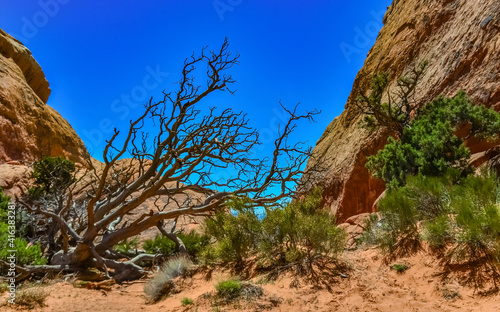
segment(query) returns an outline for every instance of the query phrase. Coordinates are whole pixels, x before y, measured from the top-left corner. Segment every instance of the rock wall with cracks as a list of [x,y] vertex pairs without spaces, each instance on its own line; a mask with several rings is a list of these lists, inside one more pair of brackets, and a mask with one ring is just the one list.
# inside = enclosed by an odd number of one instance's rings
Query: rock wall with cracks
[[[459,90],[465,90],[476,103],[500,110],[500,0],[395,0],[388,9],[383,19],[384,25],[377,38],[354,82],[352,91],[341,115],[333,120],[316,144],[306,169],[306,179],[324,187],[323,201],[337,217],[341,223],[351,216],[374,211],[374,203],[385,189],[384,182],[371,178],[365,166],[366,157],[374,154],[385,145],[390,134],[383,131],[373,134],[359,128],[358,123],[360,116],[354,112],[353,103],[357,96],[357,89],[368,89],[371,77],[375,72],[386,71],[390,76],[392,83],[414,64],[427,59],[431,63],[417,90],[417,99],[423,103],[427,103],[441,94],[453,97]],[[478,166],[500,154],[500,142],[490,142],[470,140],[468,144],[473,154],[473,163]],[[320,163],[326,170],[314,172],[309,169]]]

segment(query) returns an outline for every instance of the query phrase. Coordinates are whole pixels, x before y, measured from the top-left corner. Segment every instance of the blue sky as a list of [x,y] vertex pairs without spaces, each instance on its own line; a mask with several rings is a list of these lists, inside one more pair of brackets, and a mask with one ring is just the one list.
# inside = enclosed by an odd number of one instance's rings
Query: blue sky
[[184,59],[204,46],[219,48],[225,36],[229,37],[231,49],[241,54],[240,63],[232,72],[237,82],[235,96],[220,94],[208,98],[205,105],[228,107],[247,112],[253,126],[272,135],[272,124],[280,117],[279,101],[289,108],[301,101],[303,109],[322,109],[315,124],[302,124],[294,138],[307,141],[313,146],[330,122],[342,112],[356,73],[362,66],[367,53],[373,44],[382,25],[382,17],[391,0],[314,1],[282,0],[171,0],[128,1],[124,0],[88,1],[66,0],[3,0],[0,15],[0,27],[23,42],[31,51],[42,67],[52,88],[52,93],[48,103],[70,122],[96,158],[100,160],[105,138],[110,138],[112,126],[123,130],[130,119],[140,112],[142,104],[151,96],[158,96],[162,90],[173,90]]

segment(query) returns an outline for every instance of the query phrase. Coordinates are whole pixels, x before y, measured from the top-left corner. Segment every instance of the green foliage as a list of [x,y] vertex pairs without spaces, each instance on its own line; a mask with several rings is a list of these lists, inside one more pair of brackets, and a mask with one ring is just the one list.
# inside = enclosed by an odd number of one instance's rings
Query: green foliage
[[266,207],[266,216],[261,221],[255,214],[253,208],[247,199],[235,199],[227,203],[234,213],[219,212],[212,218],[207,220],[203,227],[206,234],[214,238],[215,242],[203,251],[203,257],[208,262],[235,263],[237,267],[243,263],[244,259],[254,256],[261,266],[280,266],[292,263],[312,263],[317,259],[323,257],[334,259],[344,250],[346,235],[344,231],[336,226],[334,217],[327,212],[320,209],[322,188],[316,188],[312,193],[301,200],[297,200],[280,207]]
[[217,291],[222,297],[229,298],[234,298],[238,296],[239,295],[242,288],[242,285],[240,281],[235,279],[230,279],[232,280],[223,281],[218,283],[215,287]]
[[421,241],[418,224],[422,220],[424,225],[424,231],[422,236],[434,246],[438,247],[448,240],[448,216],[451,212],[449,205],[450,196],[449,192],[455,178],[455,173],[452,169],[443,177],[428,177],[421,175],[408,177],[407,184],[403,187],[388,190],[386,196],[378,202],[381,218],[376,224],[372,223],[369,227],[371,233],[377,231],[375,237],[371,236],[373,241],[380,245],[384,252],[393,253],[399,248],[417,247]]
[[187,233],[181,232],[177,235],[179,239],[181,239],[184,244],[189,255],[193,257],[197,257],[202,250],[209,244],[210,240],[210,236],[198,233],[194,230]]
[[461,261],[468,260],[478,260],[481,258],[487,258],[500,264],[500,207],[498,201],[498,193],[500,189],[494,177],[476,177],[472,176],[463,181],[460,185],[455,186],[452,190],[452,198],[450,204],[455,216],[454,221],[454,240],[457,244],[453,251],[450,255],[453,260]]
[[154,240],[148,240],[144,241],[143,246],[143,247],[146,252],[146,253],[157,254],[170,255],[175,253],[175,244],[172,240],[165,236],[161,235],[157,235]]
[[21,238],[16,238],[12,240],[8,238],[7,229],[6,225],[3,223],[0,227],[0,259],[6,261],[11,254],[10,250],[16,250],[16,261],[18,265],[27,265],[25,264],[42,265],[47,264],[47,259],[43,257],[42,251],[39,243],[33,245],[29,243],[25,240]]
[[471,172],[469,165],[470,153],[469,149],[465,146],[463,138],[458,137],[455,133],[458,128],[469,126],[471,135],[478,137],[493,138],[497,136],[500,131],[500,115],[491,109],[487,109],[482,106],[474,106],[462,90],[454,98],[440,97],[419,110],[416,118],[404,129],[400,142],[390,137],[387,145],[375,155],[368,157],[367,167],[373,176],[384,180],[387,184],[388,188],[392,189],[404,185],[409,175],[421,174],[427,176],[443,176],[451,169],[455,169],[459,175],[465,176]]
[[405,272],[405,271],[409,269],[409,267],[407,265],[403,264],[396,264],[392,266],[392,269],[396,271],[397,273],[401,274]]
[[[197,257],[200,252],[208,245],[210,241],[210,237],[206,235],[200,234],[193,230],[187,233],[181,232],[176,235],[184,244],[189,255],[193,257]],[[177,252],[175,243],[167,237],[162,235],[157,235],[154,240],[146,240],[143,244],[143,248],[147,253],[168,255],[172,255]]]
[[383,149],[379,151],[375,156],[368,156],[366,166],[374,177],[385,181],[388,189],[392,189],[404,184],[408,175],[416,174],[417,169],[416,162],[417,152],[410,144],[398,141],[391,137],[389,137],[388,142]]
[[8,221],[7,215],[9,202],[10,202],[10,197],[3,194],[3,191],[1,187],[0,188],[0,224],[3,223],[7,223]]
[[452,241],[451,224],[450,220],[448,216],[443,214],[439,216],[434,219],[424,223],[424,230],[422,234],[423,239],[429,243],[433,247],[443,247],[448,243]]
[[415,200],[410,194],[412,188],[408,187],[386,192],[386,196],[379,202],[379,207],[382,217],[379,225],[381,229],[377,242],[384,252],[391,253],[397,249],[401,243],[406,245],[409,242],[415,242],[418,237],[418,232],[417,223],[419,219],[419,213],[417,209]]
[[416,244],[424,241],[434,248],[445,265],[452,269],[457,268],[469,270],[468,281],[475,287],[483,286],[481,281],[488,280],[500,281],[500,187],[495,176],[484,172],[481,176],[469,176],[458,180],[452,172],[442,177],[428,177],[421,175],[409,177],[405,186],[397,189],[388,191],[385,198],[381,200],[379,205],[381,216],[380,222],[370,224],[370,231],[376,234],[376,241],[388,254],[404,256],[408,254]]
[[9,284],[5,283],[0,283],[0,294],[2,294],[4,292],[8,291],[10,288]]
[[122,241],[113,247],[114,250],[118,252],[123,254],[136,253],[139,246],[139,239],[140,238],[136,237],[132,239],[126,239]]
[[185,297],[181,299],[181,305],[184,307],[194,304],[194,300],[187,297]]
[[[361,90],[355,102],[355,109],[359,113],[363,114],[364,116],[360,123],[362,127],[370,131],[373,131],[380,127],[384,127],[400,135],[408,125],[412,116],[412,112],[417,108],[417,103],[413,99],[416,87],[419,81],[428,67],[428,61],[423,61],[397,79],[395,91],[387,90],[389,82],[389,77],[387,73],[376,73],[372,78],[370,87],[371,93],[365,96],[366,90]],[[382,102],[383,95],[388,95],[388,102]]]
[[225,263],[234,262],[238,266],[243,264],[244,259],[255,253],[259,242],[259,238],[262,230],[261,222],[255,213],[250,201],[248,198],[233,198],[226,203],[230,211],[219,211],[212,217],[206,219],[202,227],[205,235],[215,238],[215,242],[207,246],[203,251],[201,255],[205,262],[210,263],[218,262]]
[[344,231],[336,226],[334,217],[327,212],[320,209],[321,194],[322,192],[321,188],[316,188],[313,193],[301,200],[295,201],[288,204],[284,208],[268,209],[266,216],[262,222],[262,238],[259,245],[262,257],[267,260],[276,265],[280,265],[297,262],[304,260],[310,263],[319,256],[326,256],[332,258],[336,258],[344,249],[346,236]]
[[42,196],[63,190],[75,181],[74,175],[75,169],[75,163],[63,157],[57,157],[45,156],[39,161],[33,163],[33,172],[31,176],[34,180],[34,187],[29,190],[30,194],[35,197]]
[[[41,247],[39,243],[32,245],[22,237],[23,231],[21,231],[14,225],[9,225],[7,216],[8,210],[8,205],[10,198],[3,195],[0,189],[0,259],[6,261],[11,254],[10,250],[16,250],[16,260],[18,265],[33,264],[46,264],[47,260],[42,255]],[[9,233],[13,233],[16,237],[9,237]]]

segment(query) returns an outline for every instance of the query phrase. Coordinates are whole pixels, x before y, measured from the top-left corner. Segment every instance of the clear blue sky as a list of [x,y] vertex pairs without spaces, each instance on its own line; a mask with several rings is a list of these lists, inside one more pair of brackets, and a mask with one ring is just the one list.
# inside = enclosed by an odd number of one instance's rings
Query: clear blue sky
[[305,124],[297,130],[296,139],[307,140],[313,146],[330,122],[342,112],[356,73],[362,66],[367,53],[375,41],[378,31],[382,25],[382,17],[391,0],[316,1],[282,0],[146,0],[142,1],[120,0],[3,0],[0,15],[0,28],[20,39],[31,51],[42,67],[52,88],[52,93],[48,103],[66,118],[89,147],[94,157],[100,159],[104,143],[101,137],[110,138],[109,125],[124,129],[130,119],[140,112],[141,104],[150,96],[157,96],[163,89],[170,90],[177,79],[184,59],[205,45],[215,48],[219,47],[225,36],[229,37],[231,49],[241,54],[240,63],[233,72],[238,91],[235,96],[223,94],[209,98],[206,105],[234,108],[248,113],[254,127],[269,133],[279,99],[289,108],[301,101],[303,109],[321,109],[322,113],[315,124]]

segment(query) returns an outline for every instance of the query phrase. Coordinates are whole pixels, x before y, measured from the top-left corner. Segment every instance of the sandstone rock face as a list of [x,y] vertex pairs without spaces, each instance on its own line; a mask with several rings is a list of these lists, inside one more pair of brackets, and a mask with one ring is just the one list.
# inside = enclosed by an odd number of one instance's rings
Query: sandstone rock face
[[[384,25],[362,68],[354,81],[353,91],[347,101],[344,112],[329,125],[315,147],[308,168],[320,163],[328,169],[319,174],[315,173],[315,180],[324,186],[324,203],[337,215],[340,223],[354,215],[373,211],[373,204],[386,187],[382,182],[371,178],[365,167],[366,157],[374,154],[385,145],[388,133],[382,132],[371,134],[359,128],[358,121],[360,117],[352,108],[359,88],[368,89],[372,74],[382,71],[389,73],[392,83],[414,64],[428,59],[430,66],[418,87],[417,98],[424,104],[441,94],[453,96],[460,90],[465,90],[475,102],[500,110],[500,2],[496,0],[394,0],[384,18]],[[473,153],[487,153],[497,144],[470,140],[468,144]],[[488,153],[493,157],[498,154]]]
[[38,159],[42,156],[65,156],[76,162],[83,162],[83,157],[87,152],[83,143],[69,123],[58,113],[52,108],[46,104],[51,91],[48,83],[41,68],[32,56],[30,51],[14,38],[0,30],[0,164],[11,161],[30,162]]

